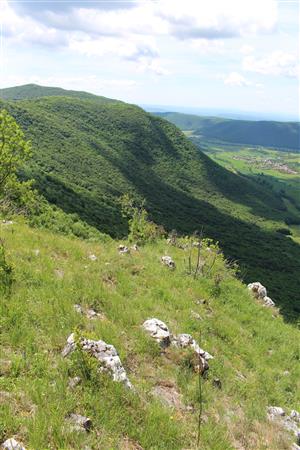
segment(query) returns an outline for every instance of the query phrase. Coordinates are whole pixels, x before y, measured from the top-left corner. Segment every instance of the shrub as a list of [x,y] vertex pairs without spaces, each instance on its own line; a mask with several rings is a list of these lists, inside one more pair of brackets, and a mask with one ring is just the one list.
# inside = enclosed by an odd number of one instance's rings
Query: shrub
[[149,220],[148,213],[144,207],[145,199],[140,202],[135,202],[133,198],[128,194],[126,194],[121,197],[120,201],[123,217],[128,217],[129,233],[128,238],[130,242],[134,242],[140,245],[144,244],[147,242],[152,242],[166,234],[162,226],[158,226],[153,222]]
[[0,292],[3,294],[8,294],[11,292],[11,288],[14,280],[13,273],[13,267],[7,262],[5,249],[3,241],[0,241]]

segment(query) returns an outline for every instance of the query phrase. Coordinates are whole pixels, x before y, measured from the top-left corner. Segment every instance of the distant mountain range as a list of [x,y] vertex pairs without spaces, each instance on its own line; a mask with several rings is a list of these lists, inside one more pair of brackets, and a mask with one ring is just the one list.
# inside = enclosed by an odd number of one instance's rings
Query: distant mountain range
[[213,139],[231,143],[291,149],[300,151],[300,122],[255,121],[237,120],[213,117],[205,117],[175,112],[156,112],[154,114],[167,120],[174,124],[183,130],[193,131],[193,134],[206,139]]
[[[282,198],[265,186],[259,185],[249,177],[227,171],[197,149],[176,126],[163,118],[148,113],[136,106],[86,93],[31,85],[1,91],[0,108],[6,108],[21,126],[32,143],[34,152],[23,176],[35,179],[37,188],[47,199],[67,212],[76,213],[87,223],[115,237],[123,237],[127,232],[127,224],[121,214],[118,198],[127,191],[140,198],[144,198],[152,219],[167,230],[175,229],[180,233],[190,233],[203,228],[205,234],[219,241],[228,258],[238,260],[241,266],[243,275],[247,281],[259,281],[268,286],[271,295],[282,308],[288,318],[294,318],[300,313],[299,298],[300,246],[275,230],[286,226],[283,221],[296,222],[299,218],[288,212]],[[200,129],[201,118],[191,120],[182,115],[174,115],[186,129]],[[208,134],[210,126],[225,122],[219,119],[210,119],[205,128]]]

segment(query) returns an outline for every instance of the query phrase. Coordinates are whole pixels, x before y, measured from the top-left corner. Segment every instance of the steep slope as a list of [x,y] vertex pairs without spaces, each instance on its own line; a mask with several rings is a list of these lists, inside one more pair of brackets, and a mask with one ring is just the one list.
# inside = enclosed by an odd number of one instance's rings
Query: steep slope
[[175,126],[159,118],[154,117],[137,107],[116,102],[105,104],[97,101],[62,97],[45,98],[4,103],[32,141],[34,150],[34,156],[24,176],[36,178],[39,189],[49,201],[56,204],[67,212],[76,213],[86,222],[113,236],[126,235],[127,226],[122,217],[116,200],[123,192],[133,192],[147,200],[147,208],[155,222],[161,224],[168,230],[175,229],[181,233],[204,229],[205,234],[221,241],[226,256],[238,260],[242,268],[242,273],[246,280],[258,279],[269,287],[271,296],[282,306],[287,318],[295,318],[299,313],[299,296],[298,275],[300,271],[300,247],[286,237],[274,232],[278,227],[284,226],[283,220],[287,215],[285,206],[280,198],[243,176],[233,174],[222,168],[196,149]]
[[[193,370],[193,354],[171,347],[163,350],[140,327],[145,320],[154,317],[163,320],[173,333],[190,333],[213,357],[206,377],[202,379],[202,419],[200,441],[202,450],[260,449],[287,450],[291,448],[293,437],[279,426],[267,421],[267,407],[271,405],[281,406],[288,411],[300,408],[299,333],[294,326],[285,324],[276,311],[263,307],[234,276],[233,271],[225,267],[222,255],[218,254],[210,273],[195,279],[187,274],[187,252],[167,245],[165,240],[141,248],[139,252],[121,255],[117,251],[118,242],[92,244],[29,228],[18,219],[14,225],[0,224],[0,233],[5,242],[8,263],[14,264],[14,281],[11,295],[1,296],[1,337],[0,384],[1,398],[0,443],[13,436],[28,449],[146,449],[169,449],[196,448],[199,409],[198,376]],[[115,346],[135,391],[126,390],[123,385],[112,381],[108,375],[99,372],[91,356],[78,351],[63,359],[61,352],[70,333],[74,332],[92,339],[101,339]],[[71,430],[68,419],[70,412],[88,416],[93,423],[89,432]],[[160,264],[160,256],[166,252],[174,258],[177,266],[173,272]],[[203,248],[202,257],[210,267],[216,250],[212,247],[210,253]],[[91,319],[86,316],[84,308],[92,308],[101,315]],[[82,381],[75,387],[69,383],[78,375]],[[217,276],[222,280],[217,289],[215,282]],[[93,261],[88,257],[95,254],[98,259]]]
[[173,112],[168,112],[164,113],[154,113],[158,116],[168,120],[183,130],[193,130],[195,135],[196,134],[206,139],[215,139],[227,142],[242,144],[268,146],[286,149],[300,150],[300,124],[296,122],[257,121],[236,120],[212,117],[210,118]]

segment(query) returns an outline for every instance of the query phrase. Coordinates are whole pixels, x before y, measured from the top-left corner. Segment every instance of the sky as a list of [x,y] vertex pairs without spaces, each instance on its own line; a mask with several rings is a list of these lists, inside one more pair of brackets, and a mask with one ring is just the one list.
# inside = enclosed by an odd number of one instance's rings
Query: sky
[[31,83],[87,91],[137,104],[182,107],[263,113],[299,120],[299,24],[300,0],[122,0],[55,0],[51,1],[35,0],[0,0],[1,45],[0,50],[0,88]]

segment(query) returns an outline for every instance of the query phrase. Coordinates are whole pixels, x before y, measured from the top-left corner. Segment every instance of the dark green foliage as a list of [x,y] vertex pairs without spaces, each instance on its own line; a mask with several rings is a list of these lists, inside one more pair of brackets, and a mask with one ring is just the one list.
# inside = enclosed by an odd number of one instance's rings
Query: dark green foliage
[[193,130],[195,135],[199,135],[205,139],[214,139],[233,143],[269,146],[286,149],[296,149],[300,150],[300,124],[296,122],[255,121],[236,120],[212,117],[203,117],[199,116],[173,112],[167,112],[165,113],[154,113],[158,116],[168,120],[183,130]]
[[179,234],[192,233],[203,228],[204,234],[219,242],[227,257],[238,261],[246,282],[258,280],[267,286],[270,295],[282,309],[287,318],[295,318],[300,314],[299,299],[300,247],[296,243],[274,231],[284,226],[284,219],[290,219],[291,213],[287,211],[282,198],[266,186],[259,185],[248,177],[227,171],[201,152],[171,123],[146,113],[138,107],[118,102],[103,103],[97,99],[81,99],[69,97],[50,97],[6,103],[6,106],[32,141],[34,155],[22,176],[36,179],[36,188],[51,202],[68,213],[75,214],[90,225],[114,237],[123,237],[128,234],[128,224],[121,212],[119,197],[128,192],[146,200],[149,219],[169,230],[176,229]]
[[14,274],[12,265],[7,262],[5,249],[4,244],[1,240],[0,243],[0,293],[3,294],[9,294],[11,290],[14,279],[13,272]]

